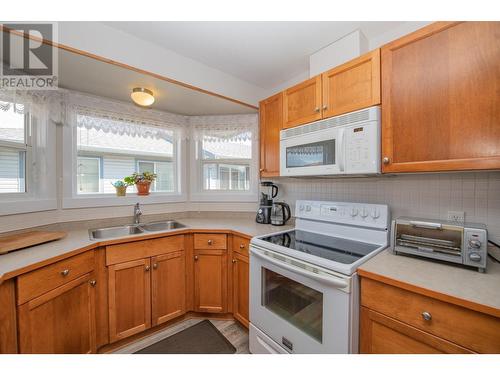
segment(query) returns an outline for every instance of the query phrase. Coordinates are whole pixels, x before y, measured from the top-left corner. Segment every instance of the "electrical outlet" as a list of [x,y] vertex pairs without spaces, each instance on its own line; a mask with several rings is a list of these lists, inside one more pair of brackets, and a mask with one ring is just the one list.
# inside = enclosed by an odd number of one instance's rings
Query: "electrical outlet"
[[465,212],[461,211],[448,211],[448,220],[453,222],[460,223],[464,223],[465,219]]

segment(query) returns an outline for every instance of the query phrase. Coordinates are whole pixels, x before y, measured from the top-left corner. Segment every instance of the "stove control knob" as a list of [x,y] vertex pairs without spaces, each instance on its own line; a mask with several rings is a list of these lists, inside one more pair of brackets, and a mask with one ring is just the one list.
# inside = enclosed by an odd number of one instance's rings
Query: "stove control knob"
[[301,204],[299,207],[299,210],[302,211],[304,210],[304,205]]
[[376,208],[371,212],[371,216],[374,220],[380,217],[380,211]]
[[480,262],[482,258],[480,254],[473,252],[475,253],[470,253],[469,255],[469,259],[472,261],[476,262]]
[[362,209],[360,215],[362,218],[366,218],[368,215],[368,210],[367,212],[366,208],[362,207],[364,208]]
[[477,240],[471,240],[473,239],[469,240],[469,247],[472,248],[479,249],[481,246],[481,241]]
[[306,205],[305,210],[306,208],[306,212],[310,212],[311,210],[311,206],[310,205]]
[[358,209],[353,207],[352,209],[351,207],[350,213],[351,217],[355,218],[353,217],[357,216],[358,212]]

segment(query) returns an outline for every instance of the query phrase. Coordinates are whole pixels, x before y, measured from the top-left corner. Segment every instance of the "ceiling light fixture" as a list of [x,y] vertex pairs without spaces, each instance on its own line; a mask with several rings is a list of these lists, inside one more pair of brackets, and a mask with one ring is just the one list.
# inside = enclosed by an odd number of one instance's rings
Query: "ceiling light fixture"
[[154,103],[155,99],[152,91],[148,89],[136,87],[137,88],[133,88],[131,95],[132,100],[138,105],[144,107],[148,107],[152,105]]

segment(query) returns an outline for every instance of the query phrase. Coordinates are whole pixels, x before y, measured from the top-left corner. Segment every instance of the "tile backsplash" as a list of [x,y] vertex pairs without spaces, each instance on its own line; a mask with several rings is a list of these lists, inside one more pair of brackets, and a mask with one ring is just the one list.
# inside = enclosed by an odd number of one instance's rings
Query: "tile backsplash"
[[465,211],[465,222],[485,223],[488,227],[489,239],[500,244],[500,172],[468,172],[466,173],[448,173],[401,175],[361,178],[282,178],[268,179],[279,185],[279,192],[278,199],[286,201],[294,209],[296,199],[302,199],[359,202],[388,204],[393,218],[400,216],[411,216],[435,219],[447,219],[449,211]]

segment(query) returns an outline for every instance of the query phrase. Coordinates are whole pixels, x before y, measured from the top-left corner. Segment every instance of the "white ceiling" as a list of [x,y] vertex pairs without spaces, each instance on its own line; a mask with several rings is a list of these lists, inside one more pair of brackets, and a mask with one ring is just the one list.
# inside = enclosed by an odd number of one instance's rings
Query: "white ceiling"
[[59,86],[64,88],[127,102],[131,102],[130,93],[134,87],[145,87],[152,90],[156,100],[152,108],[182,115],[213,115],[232,114],[255,113],[256,110],[228,100],[194,90],[127,69],[91,58],[63,50],[59,50]]
[[310,55],[355,30],[360,29],[368,39],[376,37],[404,23],[405,22],[383,22],[334,21],[330,22],[105,22],[105,24],[195,60],[265,89],[270,89],[308,70]]

